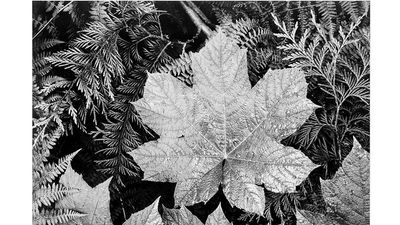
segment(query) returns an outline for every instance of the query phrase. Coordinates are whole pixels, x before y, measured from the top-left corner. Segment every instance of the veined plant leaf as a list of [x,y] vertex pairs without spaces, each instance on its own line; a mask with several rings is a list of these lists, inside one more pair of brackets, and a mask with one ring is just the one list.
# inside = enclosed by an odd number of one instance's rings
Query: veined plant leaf
[[353,148],[350,153],[343,162],[342,166],[337,172],[332,180],[321,181],[321,186],[325,200],[327,204],[327,211],[326,215],[303,211],[297,214],[301,219],[307,221],[302,224],[335,225],[360,225],[369,224],[369,196],[370,192],[369,187],[369,177],[370,173],[369,168],[369,153],[362,148],[358,141],[354,138]]
[[159,196],[151,205],[140,211],[131,215],[131,216],[128,220],[123,223],[123,225],[161,225],[163,224],[161,216],[158,211],[158,207],[160,198]]
[[107,180],[93,188],[88,185],[83,179],[82,176],[75,172],[69,164],[69,166],[66,171],[60,178],[60,183],[69,188],[78,190],[78,192],[72,195],[68,196],[57,203],[56,208],[66,208],[81,212],[87,215],[77,219],[79,224],[92,225],[112,225],[109,207],[110,196],[108,188],[111,178]]
[[[165,225],[203,225],[203,223],[184,206],[183,206],[179,209],[170,209],[163,207],[164,211],[163,216],[163,221]],[[219,205],[215,211],[209,215],[206,221],[205,225],[229,225],[231,224],[227,219],[224,214],[221,207],[221,203]]]
[[362,148],[358,141],[354,138],[353,149],[343,162],[342,166],[335,175],[335,177],[331,180],[321,181],[321,186],[323,194],[328,206],[328,213],[341,224],[350,224],[354,225],[369,224],[369,196],[370,192],[369,181],[370,172],[369,168],[370,162],[370,158],[369,153]]
[[296,214],[297,225],[341,225],[329,217],[325,216],[325,215],[309,211],[303,210],[299,210]]
[[175,204],[180,205],[190,205],[200,202],[206,202],[216,193],[221,183],[224,193],[231,204],[250,212],[262,214],[265,206],[265,199],[262,185],[274,192],[288,192],[293,190],[316,166],[301,152],[293,148],[284,146],[278,142],[291,133],[306,120],[316,106],[306,98],[307,86],[303,73],[297,69],[289,69],[269,71],[252,89],[247,73],[246,49],[241,49],[220,31],[211,38],[200,52],[191,55],[193,74],[193,89],[186,86],[168,74],[158,73],[150,74],[145,86],[143,98],[134,103],[145,124],[161,135],[158,140],[146,143],[130,153],[138,164],[145,171],[144,180],[167,182],[177,182],[175,193]]

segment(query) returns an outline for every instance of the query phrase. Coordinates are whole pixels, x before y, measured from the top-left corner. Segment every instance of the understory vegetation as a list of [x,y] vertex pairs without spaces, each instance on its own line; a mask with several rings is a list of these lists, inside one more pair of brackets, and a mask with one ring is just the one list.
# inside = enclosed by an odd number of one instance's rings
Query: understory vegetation
[[[329,185],[348,184],[347,181],[336,181],[347,168],[354,166],[369,167],[370,95],[369,2],[355,1],[203,1],[198,2],[132,1],[42,1],[33,3],[32,25],[33,29],[32,44],[32,120],[33,224],[128,224],[135,224],[144,219],[137,213],[149,212],[157,214],[158,224],[177,224],[176,217],[192,217],[204,224],[214,224],[210,218],[225,217],[227,224],[355,224],[353,218],[341,217],[340,207],[331,205],[326,194]],[[312,102],[311,111],[293,132],[278,140],[279,144],[303,153],[316,167],[290,191],[276,192],[267,188],[267,183],[255,184],[265,195],[261,214],[233,204],[221,182],[212,198],[189,205],[177,205],[176,191],[180,184],[173,179],[146,178],[147,171],[131,153],[142,146],[162,140],[164,134],[156,129],[152,122],[146,123],[147,119],[135,103],[146,98],[146,89],[153,85],[146,83],[153,74],[163,74],[191,91],[200,83],[196,79],[196,58],[218,34],[228,38],[239,49],[247,49],[246,56],[248,80],[251,87],[258,87],[271,74],[295,70],[304,75],[307,101]],[[368,176],[361,179],[359,173],[350,175],[368,184],[368,192],[364,189],[354,195],[369,196],[369,170]],[[90,201],[102,201],[101,208],[76,203],[81,198]],[[369,200],[363,198],[365,215],[363,225],[369,222]],[[316,222],[318,215],[328,218],[330,222]],[[85,219],[88,215],[92,216],[91,222]],[[358,211],[348,205],[349,210]],[[359,190],[350,188],[348,192]]]

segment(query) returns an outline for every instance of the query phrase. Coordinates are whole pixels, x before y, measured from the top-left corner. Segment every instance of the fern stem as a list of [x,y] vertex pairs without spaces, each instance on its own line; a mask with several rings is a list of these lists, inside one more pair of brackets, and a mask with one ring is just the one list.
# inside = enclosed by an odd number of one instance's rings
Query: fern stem
[[55,14],[41,29],[33,36],[32,40],[34,40],[45,28],[46,27],[57,17],[57,15],[70,5],[73,1],[71,1],[68,3]]
[[[333,81],[335,85],[336,79],[336,69],[337,61],[339,57],[341,52],[346,44],[350,36],[355,29],[361,22],[361,21],[364,16],[363,14],[354,24],[352,24],[349,31],[346,36],[345,35],[341,43],[336,51],[336,53],[334,56],[332,61],[333,63],[332,70],[333,68]],[[346,100],[347,96],[340,99],[339,98],[335,96],[337,106],[336,110],[335,119],[335,127],[337,132],[337,129],[338,121],[339,117],[340,109],[344,101]],[[339,159],[341,162],[341,152],[340,145],[338,147]],[[336,89],[335,92],[336,94]]]

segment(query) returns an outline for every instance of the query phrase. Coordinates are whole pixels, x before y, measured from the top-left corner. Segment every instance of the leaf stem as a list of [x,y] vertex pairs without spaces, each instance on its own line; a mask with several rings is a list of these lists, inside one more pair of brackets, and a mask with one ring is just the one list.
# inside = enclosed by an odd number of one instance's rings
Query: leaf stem
[[46,27],[57,17],[57,15],[70,5],[73,1],[71,1],[67,4],[56,13],[42,28],[33,36],[32,40],[34,40],[45,28]]

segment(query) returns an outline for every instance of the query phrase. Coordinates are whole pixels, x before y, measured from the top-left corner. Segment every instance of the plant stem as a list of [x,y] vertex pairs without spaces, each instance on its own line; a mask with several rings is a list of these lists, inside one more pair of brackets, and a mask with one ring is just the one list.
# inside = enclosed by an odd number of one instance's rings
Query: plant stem
[[191,6],[191,9],[195,11],[205,23],[210,24],[211,24],[211,23],[203,12],[191,1],[186,1],[186,5],[187,3],[190,8]]
[[207,35],[207,37],[210,37],[211,35],[211,29],[203,22],[199,16],[195,11],[195,10],[189,7],[184,1],[180,1],[180,2],[182,6],[186,12],[190,17],[195,25]]
[[48,26],[52,21],[53,20],[57,17],[57,15],[70,5],[73,1],[71,1],[67,4],[56,13],[42,28],[33,36],[32,40],[34,40],[44,29],[44,28]]

